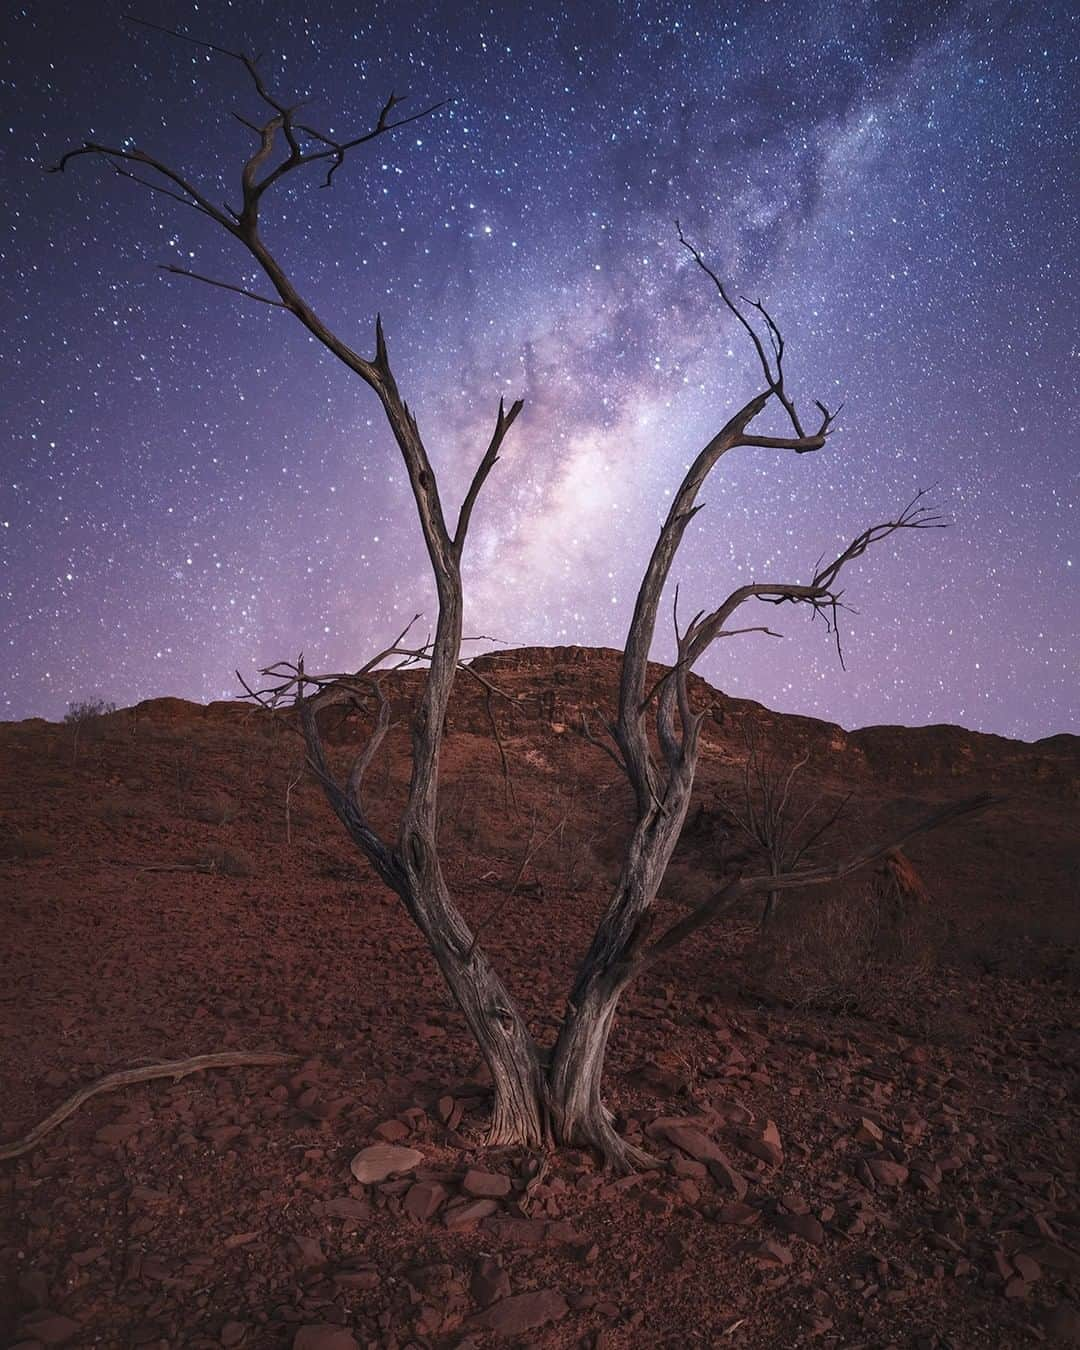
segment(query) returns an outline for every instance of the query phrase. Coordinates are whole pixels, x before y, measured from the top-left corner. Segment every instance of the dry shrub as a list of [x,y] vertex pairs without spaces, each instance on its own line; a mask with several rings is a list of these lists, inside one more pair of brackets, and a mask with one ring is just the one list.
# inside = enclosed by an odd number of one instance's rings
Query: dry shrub
[[72,764],[77,763],[80,746],[92,737],[100,739],[107,718],[116,712],[117,704],[100,699],[93,699],[69,703],[64,719],[65,724],[71,728],[72,738]]
[[[790,905],[772,950],[767,953],[767,984],[787,1002],[841,1013],[873,1015],[911,1003],[933,981],[947,933],[947,922],[927,900],[925,890],[906,858],[899,867],[888,866],[864,888],[807,896]],[[905,885],[913,878],[917,885]]]
[[224,849],[216,849],[207,853],[182,859],[180,865],[191,870],[232,877],[248,877],[252,875],[253,869],[250,858],[243,852]]

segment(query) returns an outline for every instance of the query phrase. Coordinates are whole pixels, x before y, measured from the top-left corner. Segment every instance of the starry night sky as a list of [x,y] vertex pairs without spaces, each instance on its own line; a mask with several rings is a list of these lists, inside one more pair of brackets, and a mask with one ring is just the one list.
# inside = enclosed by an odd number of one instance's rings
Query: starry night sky
[[[315,170],[266,202],[263,233],[308,298],[345,340],[369,354],[380,310],[398,383],[417,415],[452,512],[486,443],[500,395],[527,401],[475,514],[466,567],[467,629],[502,645],[621,645],[644,561],[685,464],[762,381],[750,348],[674,235],[674,216],[738,293],[763,298],[786,332],[788,381],[803,403],[847,401],[837,433],[819,455],[737,449],[719,464],[675,568],[684,618],[748,580],[806,581],[815,561],[928,486],[955,523],[951,530],[899,535],[846,571],[845,673],[821,623],[789,607],[742,619],[783,628],[785,642],[750,635],[717,645],[700,672],[726,691],[846,724],[951,722],[1028,739],[1077,727],[1076,225],[1077,27],[1067,3],[802,3],[263,4],[148,0],[139,15],[229,47],[257,51],[278,94],[312,99],[307,118],[335,133],[369,128],[390,90],[450,106],[353,154],[327,192]],[[51,0],[9,8],[5,29],[2,458],[3,629],[7,653],[0,717],[61,716],[70,699],[233,696],[233,673],[305,650],[309,668],[352,669],[434,602],[405,476],[373,393],[315,344],[289,315],[157,270],[165,262],[265,290],[247,254],[205,219],[81,159],[61,177],[41,170],[85,137],[140,145],[231,202],[252,137],[230,111],[260,112],[240,67],[122,21],[133,0],[79,6]],[[791,433],[770,411],[754,430]]]

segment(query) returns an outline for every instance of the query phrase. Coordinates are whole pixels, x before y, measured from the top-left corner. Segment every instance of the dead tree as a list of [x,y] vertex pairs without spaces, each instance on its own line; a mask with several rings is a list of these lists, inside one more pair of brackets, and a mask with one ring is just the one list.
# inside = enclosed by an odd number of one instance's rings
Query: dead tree
[[[61,158],[57,171],[84,157],[104,161],[120,176],[192,210],[225,231],[252,257],[270,283],[272,295],[175,267],[165,269],[288,313],[377,396],[405,466],[437,590],[437,619],[432,639],[418,647],[406,647],[407,628],[391,646],[353,673],[308,673],[301,658],[266,669],[267,685],[246,692],[266,706],[293,701],[299,710],[309,765],[345,829],[422,933],[490,1068],[495,1092],[489,1142],[538,1147],[552,1142],[595,1147],[608,1163],[627,1168],[648,1160],[618,1137],[600,1093],[604,1056],[620,995],[637,975],[746,894],[823,883],[870,864],[909,837],[986,804],[982,797],[948,808],[907,832],[829,869],[798,870],[778,876],[731,876],[710,900],[651,938],[654,902],[689,807],[703,714],[691,710],[688,672],[715,640],[767,628],[730,628],[732,616],[749,600],[804,604],[835,619],[840,571],[873,543],[898,531],[939,525],[918,499],[895,519],[868,529],[804,585],[780,580],[740,586],[713,611],[698,613],[677,636],[677,662],[656,685],[647,689],[647,668],[659,604],[683,535],[697,511],[701,485],[723,455],[738,446],[806,453],[823,448],[836,416],[819,403],[820,423],[807,433],[784,384],[784,342],[777,325],[759,302],[740,309],[697,251],[681,238],[753,345],[762,367],[765,386],[730,418],[698,455],[679,488],[647,565],[627,638],[611,750],[634,788],[634,829],[614,892],[572,989],[562,1028],[549,1058],[543,1058],[512,998],[448,891],[435,841],[440,753],[447,707],[462,648],[461,560],[474,508],[523,404],[502,405],[453,524],[449,523],[422,435],[394,379],[381,321],[376,317],[374,356],[363,356],[332,330],[300,292],[260,232],[261,204],[276,186],[314,169],[328,188],[353,150],[442,106],[394,119],[402,99],[391,93],[370,130],[336,138],[299,119],[299,105],[286,104],[271,91],[252,57],[207,42],[194,43],[239,65],[266,111],[262,121],[241,118],[257,145],[241,167],[239,204],[220,206],[186,175],[142,149],[88,142]],[[425,662],[428,674],[412,721],[412,774],[395,840],[383,839],[365,809],[364,778],[390,725],[382,683],[384,666]],[[323,746],[317,714],[328,705],[366,701],[374,716],[371,734],[344,781],[336,775]],[[778,406],[791,426],[791,436],[759,435],[749,428],[770,405]],[[158,29],[186,43],[192,38]]]

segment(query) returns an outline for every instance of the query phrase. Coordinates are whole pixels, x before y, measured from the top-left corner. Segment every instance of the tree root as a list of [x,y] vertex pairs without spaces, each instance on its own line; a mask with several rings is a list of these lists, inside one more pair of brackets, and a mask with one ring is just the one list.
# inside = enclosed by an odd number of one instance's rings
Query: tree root
[[26,1135],[6,1145],[0,1145],[0,1161],[16,1158],[30,1151],[49,1133],[71,1115],[85,1102],[100,1093],[147,1081],[169,1077],[176,1081],[190,1074],[212,1069],[239,1066],[279,1065],[294,1062],[299,1056],[277,1052],[229,1051],[206,1054],[187,1059],[160,1063],[114,1072],[79,1090]]

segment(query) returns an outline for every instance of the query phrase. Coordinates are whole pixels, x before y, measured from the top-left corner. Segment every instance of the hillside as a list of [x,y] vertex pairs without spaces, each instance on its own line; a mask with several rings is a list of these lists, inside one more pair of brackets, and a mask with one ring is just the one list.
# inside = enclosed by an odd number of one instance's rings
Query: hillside
[[[671,912],[703,895],[730,856],[748,744],[781,766],[809,756],[794,782],[812,820],[848,799],[825,856],[889,833],[938,805],[988,789],[1000,800],[980,817],[919,840],[907,853],[922,889],[897,899],[881,875],[785,901],[775,932],[763,940],[749,911],[703,933],[627,995],[611,1047],[608,1094],[623,1129],[666,1155],[666,1169],[618,1182],[577,1152],[540,1159],[484,1149],[485,1073],[419,937],[349,845],[309,779],[290,719],[235,705],[156,699],[74,727],[37,721],[0,725],[0,849],[5,931],[0,1141],[20,1137],[78,1087],[122,1067],[228,1049],[284,1050],[299,1057],[289,1068],[231,1069],[99,1095],[20,1159],[1,1163],[4,1330],[16,1345],[293,1346],[306,1350],[420,1346],[1016,1346],[1080,1338],[1080,1192],[1077,1181],[1077,896],[1080,738],[1059,735],[1030,745],[950,727],[843,729],[730,698],[694,679],[694,704],[708,710],[694,809],[662,897]],[[550,1039],[577,958],[590,937],[628,824],[628,791],[614,762],[582,735],[583,714],[595,733],[612,708],[619,653],[566,647],[479,657],[455,685],[444,761],[442,839],[449,882],[543,1039]],[[369,778],[377,818],[389,832],[408,776],[408,717],[419,675],[389,678],[395,725]],[[423,1157],[407,1175],[365,1186],[350,1175],[349,1159],[376,1139],[414,1146]],[[327,720],[326,736],[343,763],[365,724],[358,716]]]

